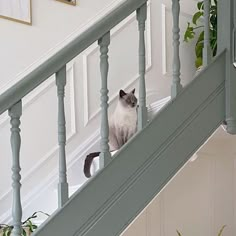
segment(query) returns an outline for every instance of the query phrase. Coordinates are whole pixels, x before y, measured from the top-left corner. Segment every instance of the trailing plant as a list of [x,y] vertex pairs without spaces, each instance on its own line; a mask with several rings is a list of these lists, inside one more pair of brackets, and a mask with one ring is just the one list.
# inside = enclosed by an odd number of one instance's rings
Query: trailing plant
[[[217,235],[218,236],[222,236],[222,234],[224,230],[224,228],[227,226],[225,225],[223,226],[222,227]],[[177,229],[177,232],[178,236],[182,236],[182,235]]]
[[[204,19],[204,1],[201,1],[197,2],[197,7],[198,11],[193,15],[191,24],[190,22],[187,23],[187,27],[184,36],[184,42],[188,42],[193,39],[197,36],[197,41],[195,47],[195,64],[196,68],[198,68],[202,65],[203,61],[203,57],[204,37],[204,27],[202,23],[202,19]],[[210,42],[212,57],[216,56],[217,50],[217,1],[219,0],[209,0],[210,2],[210,33],[209,38],[210,36]],[[198,33],[199,29],[201,29],[200,33]]]
[[[39,211],[34,213],[33,212],[32,216],[28,217],[23,223],[22,221],[22,236],[26,236],[29,235],[36,230],[38,226],[37,225],[33,223],[33,219],[37,218],[39,213],[46,215],[44,216],[49,216],[48,214],[41,211]],[[5,236],[10,236],[13,229],[13,225],[1,224],[0,225],[0,235]]]

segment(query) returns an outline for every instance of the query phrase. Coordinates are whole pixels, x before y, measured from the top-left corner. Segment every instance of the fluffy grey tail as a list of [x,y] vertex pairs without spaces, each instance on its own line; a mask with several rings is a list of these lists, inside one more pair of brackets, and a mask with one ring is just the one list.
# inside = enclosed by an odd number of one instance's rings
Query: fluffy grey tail
[[94,158],[99,156],[100,152],[94,152],[89,154],[88,154],[86,158],[85,157],[84,166],[84,173],[87,178],[90,178],[91,177],[91,173],[90,170],[92,162]]

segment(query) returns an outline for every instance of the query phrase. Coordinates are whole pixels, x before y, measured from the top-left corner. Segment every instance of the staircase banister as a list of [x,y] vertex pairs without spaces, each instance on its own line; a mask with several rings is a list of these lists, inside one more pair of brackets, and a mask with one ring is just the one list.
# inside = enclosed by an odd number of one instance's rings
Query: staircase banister
[[156,116],[152,121],[115,155],[113,160],[89,182],[74,194],[68,202],[43,224],[39,228],[33,235],[36,236],[54,235],[59,236],[82,236],[119,235],[156,195],[160,192],[192,155],[209,137],[222,122],[225,117],[225,73],[226,51],[223,51],[212,63],[197,75],[195,79],[184,88],[175,99],[171,100]]
[[79,54],[109,31],[115,26],[145,3],[148,0],[127,0],[122,2],[119,6],[104,17],[73,40],[66,46],[39,66],[10,88],[0,95],[0,115],[17,102],[46,80],[52,75],[61,69],[64,65],[70,61]]

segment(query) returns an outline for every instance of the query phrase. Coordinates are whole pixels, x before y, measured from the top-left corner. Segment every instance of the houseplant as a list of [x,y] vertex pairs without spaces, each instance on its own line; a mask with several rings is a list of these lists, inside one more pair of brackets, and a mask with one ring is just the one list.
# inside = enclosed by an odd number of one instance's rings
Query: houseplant
[[[22,236],[28,236],[37,229],[38,226],[34,223],[33,224],[33,219],[37,218],[39,213],[43,214],[44,215],[49,216],[48,214],[41,211],[39,211],[34,213],[33,212],[32,216],[28,217],[23,223],[22,221],[22,227],[23,231],[22,232]],[[13,226],[11,225],[4,224],[0,224],[0,236],[10,236],[13,229]]]
[[[223,231],[226,226],[225,224],[224,227],[223,225],[219,232],[217,236],[222,236]],[[183,236],[178,230],[177,231],[178,236]]]
[[[195,47],[195,64],[196,68],[199,68],[202,64],[202,59],[203,55],[202,51],[204,46],[204,28],[202,19],[204,19],[204,1],[201,1],[197,2],[197,10],[192,17],[192,21],[187,23],[187,27],[184,36],[184,42],[188,42],[196,37],[197,37],[197,39]],[[212,51],[212,56],[213,58],[216,54],[217,50],[217,1],[219,0],[211,0],[213,1],[208,0],[211,2],[210,7],[210,44]]]

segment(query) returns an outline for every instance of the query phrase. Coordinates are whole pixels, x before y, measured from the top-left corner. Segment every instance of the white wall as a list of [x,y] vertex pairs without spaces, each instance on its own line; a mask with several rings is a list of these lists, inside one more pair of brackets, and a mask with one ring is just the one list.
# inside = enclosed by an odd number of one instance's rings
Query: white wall
[[50,50],[54,51],[61,47],[57,44],[63,44],[67,37],[76,32],[83,26],[87,24],[98,16],[102,10],[112,4],[116,5],[117,0],[98,0],[100,1],[87,0],[77,1],[78,3],[77,7],[72,6],[52,0],[42,0],[38,1],[32,0],[32,26],[25,25],[2,19],[0,19],[1,36],[0,40],[1,50],[0,60],[1,64],[1,73],[0,88],[4,87],[11,81],[17,79],[16,77],[20,76],[30,66],[34,63],[38,63],[39,59],[48,54]]
[[[90,24],[111,10],[119,2],[108,0],[80,0],[77,7],[70,6],[53,0],[33,1],[33,26],[27,26],[9,21],[0,19],[1,35],[0,39],[1,51],[0,57],[1,65],[0,93],[72,39]],[[45,197],[47,192],[52,192],[56,187],[58,157],[57,138],[57,106],[56,89],[54,83],[55,78],[53,77],[22,100],[24,105],[21,128],[22,132],[21,162],[22,170],[22,192],[23,206],[27,215],[36,210],[51,210],[52,204],[54,209],[56,205],[44,200],[51,197]],[[71,185],[81,184],[85,181],[82,170],[82,165],[85,154],[98,148],[92,144],[97,137],[95,132],[99,127],[100,104],[99,99],[100,76],[99,67],[99,49],[95,43],[83,53],[68,64],[67,69],[68,82],[66,92],[67,144],[68,180]],[[161,98],[168,96],[170,92],[172,53],[172,32],[171,7],[170,0],[152,0],[148,8],[148,15],[146,35],[147,61],[147,93],[148,103]],[[138,87],[138,35],[136,18],[134,13],[111,32],[109,84],[111,106],[113,107],[116,102],[115,98],[120,88],[127,89]],[[0,119],[0,175],[1,179],[0,186],[0,222],[8,221],[10,216],[11,196],[11,158],[9,138],[9,123],[6,112]],[[193,44],[183,44],[183,31],[186,26],[186,21],[190,19],[194,1],[183,0],[183,8],[181,12],[181,40],[182,78],[184,84],[192,80],[194,73],[194,65]]]
[[135,236],[139,235],[146,236],[177,236],[176,229],[180,231],[183,236],[187,235],[194,236],[217,236],[220,228],[224,225],[227,225],[222,236],[229,236],[236,235],[236,223],[235,212],[236,208],[235,189],[236,172],[235,145],[235,136],[227,135],[220,127],[213,137],[197,152],[198,158],[195,162],[189,162],[152,202],[128,228],[121,236]]

